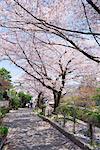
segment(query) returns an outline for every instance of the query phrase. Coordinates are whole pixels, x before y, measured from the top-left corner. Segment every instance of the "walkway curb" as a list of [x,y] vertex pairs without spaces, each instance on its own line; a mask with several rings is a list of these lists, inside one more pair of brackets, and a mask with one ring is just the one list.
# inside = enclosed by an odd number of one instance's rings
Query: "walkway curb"
[[0,146],[0,150],[2,150],[2,149],[5,144],[7,139],[5,137],[1,142]]
[[95,150],[93,148],[82,142],[78,139],[72,134],[66,131],[61,127],[57,124],[46,117],[39,114],[37,115],[45,121],[48,122],[55,128],[59,131],[64,135],[69,138],[72,142],[84,150]]

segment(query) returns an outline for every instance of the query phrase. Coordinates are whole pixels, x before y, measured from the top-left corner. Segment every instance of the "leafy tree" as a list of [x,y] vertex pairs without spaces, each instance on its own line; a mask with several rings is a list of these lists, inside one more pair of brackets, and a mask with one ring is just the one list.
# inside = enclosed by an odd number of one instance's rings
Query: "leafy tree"
[[0,78],[1,78],[10,82],[11,82],[11,76],[10,72],[5,69],[6,68],[1,68],[0,71]]
[[19,106],[20,108],[20,98],[18,96],[17,92],[14,90],[10,90],[8,93],[8,94],[10,98],[9,107],[14,109],[18,109]]
[[11,77],[10,72],[5,69],[6,68],[1,68],[0,71],[0,98],[2,101],[4,97],[7,101],[8,99],[7,90],[8,90],[12,87],[11,82]]
[[26,103],[31,102],[29,101],[33,98],[32,97],[30,94],[22,92],[20,92],[19,91],[18,96],[20,99],[21,103],[21,107],[25,107],[26,105]]
[[20,100],[18,96],[19,95],[15,95],[11,100],[11,104],[10,102],[11,108],[16,109],[18,109],[20,106]]

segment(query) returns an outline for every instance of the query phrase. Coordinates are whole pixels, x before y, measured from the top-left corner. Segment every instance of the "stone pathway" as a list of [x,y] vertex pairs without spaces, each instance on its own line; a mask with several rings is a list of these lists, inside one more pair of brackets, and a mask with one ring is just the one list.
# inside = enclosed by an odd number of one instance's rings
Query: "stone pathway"
[[81,149],[68,139],[46,122],[45,122],[37,116],[33,114],[31,110],[29,109],[20,109],[15,111],[15,110],[10,112],[4,119],[4,124],[9,127],[9,133],[7,137],[7,145],[2,149],[5,150],[81,150]]

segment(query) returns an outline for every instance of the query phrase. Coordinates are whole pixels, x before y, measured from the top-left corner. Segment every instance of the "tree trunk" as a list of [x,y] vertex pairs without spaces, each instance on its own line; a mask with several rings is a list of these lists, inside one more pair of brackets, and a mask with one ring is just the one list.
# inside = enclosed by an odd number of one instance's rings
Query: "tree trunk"
[[42,93],[41,91],[38,95],[37,102],[37,108],[40,108],[40,102]]
[[91,145],[93,144],[93,127],[92,123],[89,123],[89,133]]
[[59,106],[61,95],[61,91],[57,92],[53,91],[54,99],[54,112],[56,112],[56,108]]
[[66,114],[64,114],[63,117],[63,127],[65,127],[66,119]]
[[73,133],[75,134],[76,133],[75,129],[75,125],[76,121],[75,116],[73,122],[74,122],[73,125]]
[[42,112],[45,117],[45,109],[46,108],[42,107]]
[[73,133],[75,134],[76,133],[75,129],[76,119],[76,110],[74,108],[73,117]]

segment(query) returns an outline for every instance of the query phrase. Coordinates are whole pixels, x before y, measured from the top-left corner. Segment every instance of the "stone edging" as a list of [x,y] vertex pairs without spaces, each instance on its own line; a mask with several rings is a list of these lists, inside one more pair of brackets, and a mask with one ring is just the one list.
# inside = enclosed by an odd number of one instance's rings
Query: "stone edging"
[[3,146],[4,146],[7,139],[6,140],[6,136],[1,142],[0,146],[0,150],[2,150]]
[[46,117],[39,114],[38,116],[44,120],[45,121],[49,122],[52,126],[58,130],[64,135],[69,138],[72,142],[84,150],[93,150],[93,148],[86,144],[82,142],[78,139],[72,134],[66,131],[61,127],[57,124]]

